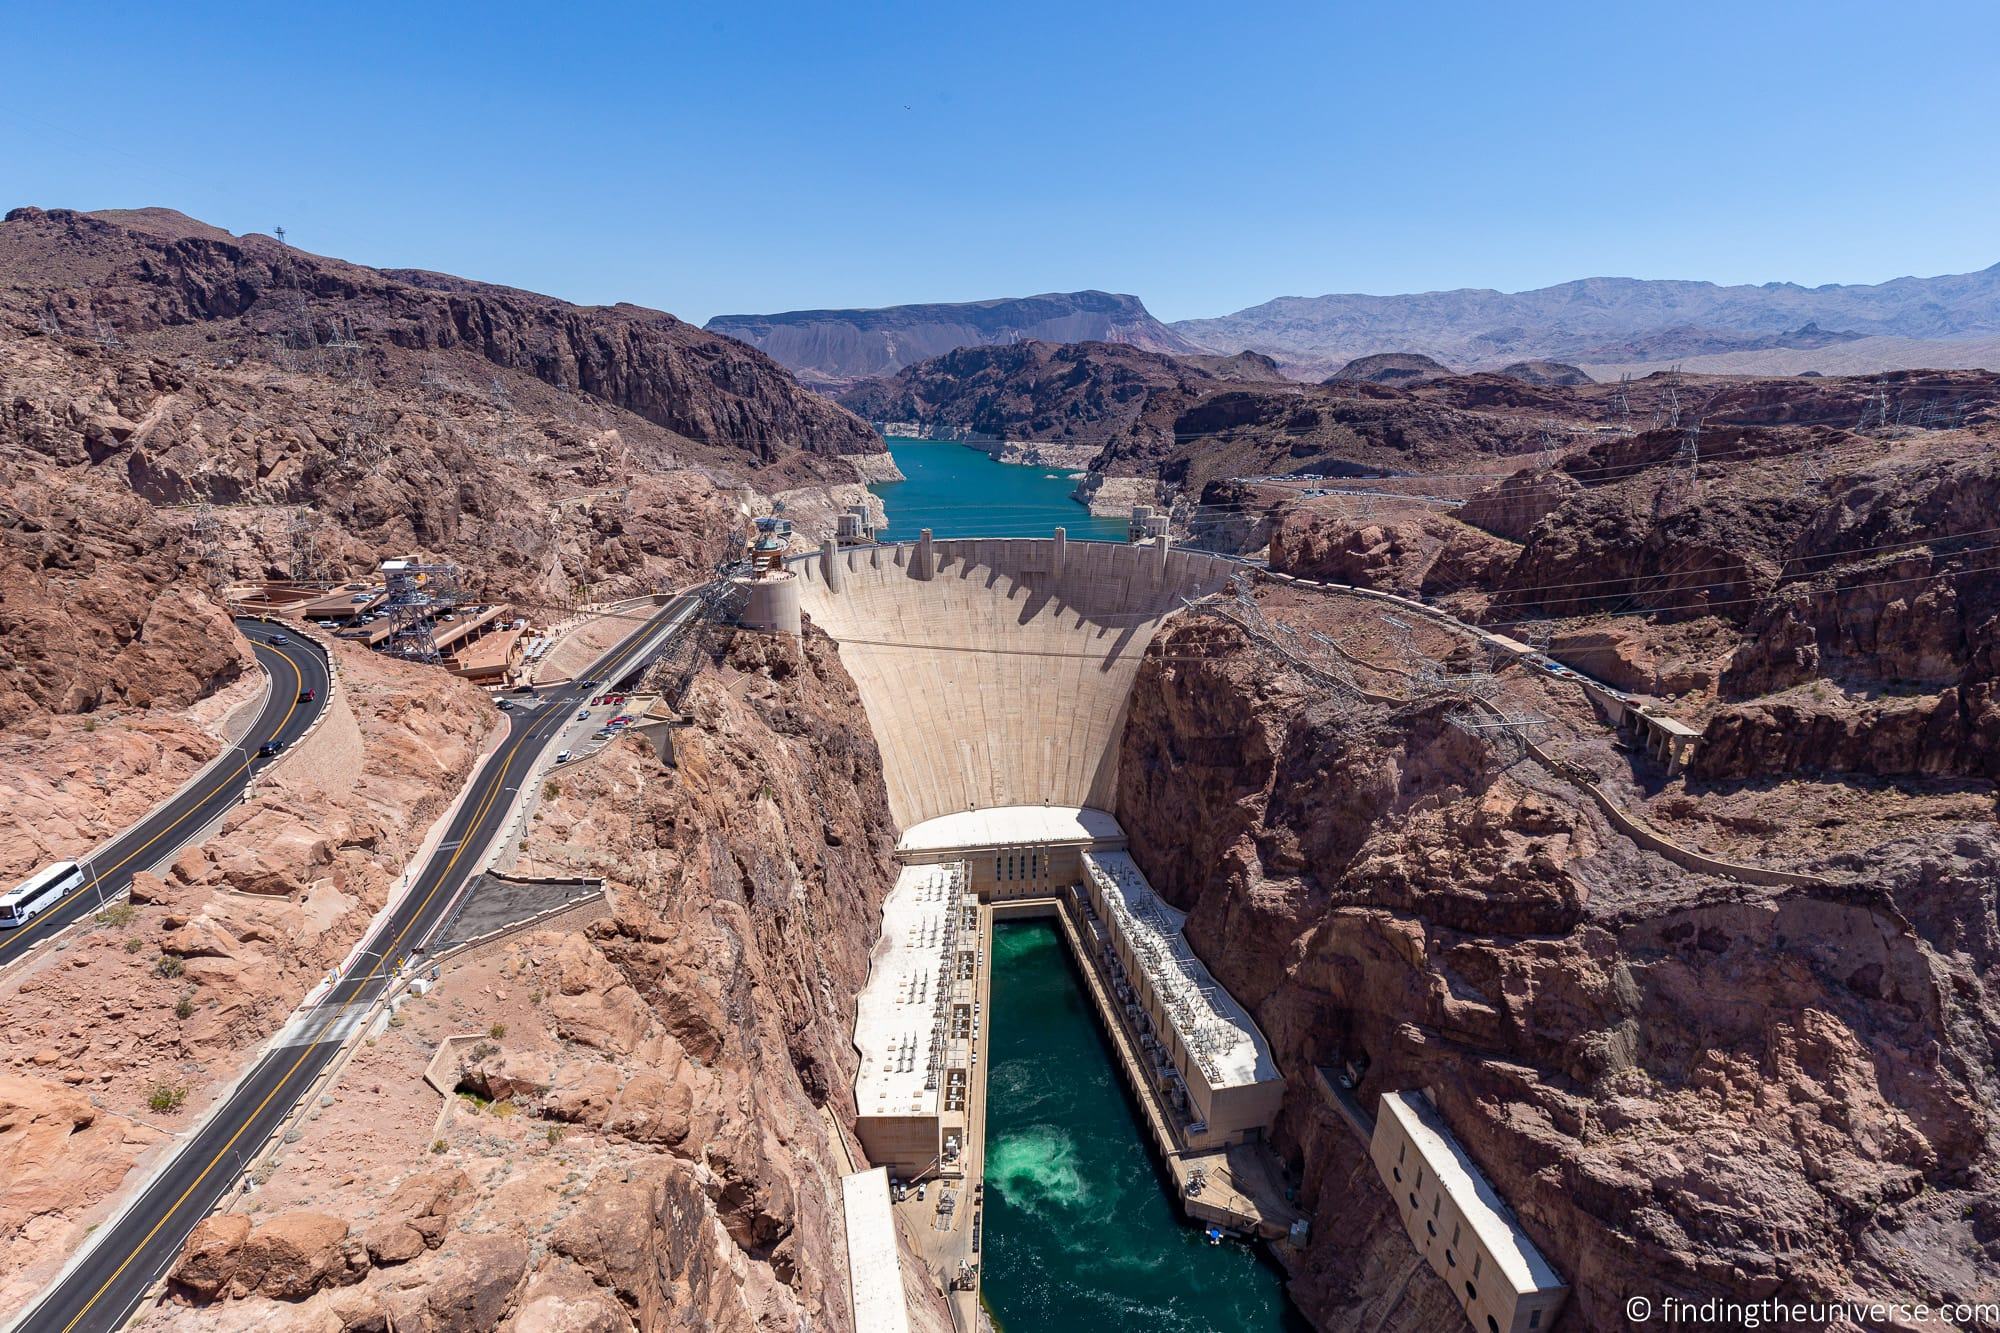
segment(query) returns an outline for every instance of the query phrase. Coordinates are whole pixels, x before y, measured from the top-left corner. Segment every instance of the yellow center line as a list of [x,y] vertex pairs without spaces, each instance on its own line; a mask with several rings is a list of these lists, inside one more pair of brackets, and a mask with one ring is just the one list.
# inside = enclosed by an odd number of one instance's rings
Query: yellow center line
[[[107,876],[115,874],[127,864],[145,852],[196,814],[208,798],[203,797],[181,815],[112,866],[101,870],[94,867],[87,881],[46,910],[51,911],[59,910],[95,887]],[[303,676],[297,662],[288,654],[270,644],[263,645],[286,661],[294,673],[293,700],[272,735],[281,735],[297,708],[297,695],[303,682]],[[26,925],[0,940],[0,955],[4,955],[8,948],[27,941]],[[226,785],[250,770],[251,759],[246,745],[244,758],[222,781]]]
[[[234,1147],[236,1143],[294,1077],[345,1007],[334,1005],[310,1041],[301,1046],[298,1059],[235,1130],[195,1178],[62,1330],[69,1333],[150,1243]],[[357,992],[379,977],[392,954],[446,880],[470,841],[463,839],[409,918],[366,975],[349,978],[350,994]],[[468,834],[479,826],[502,786],[506,771],[523,744],[539,729],[533,725],[512,744],[486,784],[484,796],[471,821],[466,826]],[[636,644],[620,652],[613,665],[622,666],[622,660],[642,645]],[[567,717],[566,707],[551,711],[550,719],[559,721]],[[335,996],[331,990],[321,1006],[326,1006]]]

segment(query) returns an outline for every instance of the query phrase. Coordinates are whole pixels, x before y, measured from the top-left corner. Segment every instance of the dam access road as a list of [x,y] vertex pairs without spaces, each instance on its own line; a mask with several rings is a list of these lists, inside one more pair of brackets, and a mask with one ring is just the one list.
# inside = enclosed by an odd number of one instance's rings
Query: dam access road
[[83,860],[85,883],[22,926],[0,934],[0,967],[16,964],[34,949],[127,892],[135,873],[164,863],[206,831],[245,796],[255,776],[284,759],[283,748],[274,756],[259,756],[260,747],[273,741],[286,748],[306,733],[327,703],[331,687],[331,669],[324,650],[302,634],[289,634],[270,621],[245,617],[236,620],[270,682],[263,704],[247,730],[173,796]]
[[13,1328],[41,1333],[111,1330],[122,1326],[160,1274],[170,1266],[189,1232],[233,1186],[240,1173],[399,979],[399,966],[419,953],[510,817],[515,795],[531,777],[544,749],[562,732],[579,699],[613,687],[643,670],[699,605],[695,593],[677,596],[599,658],[580,678],[519,697],[500,747],[476,768],[442,838],[341,974],[316,1003],[291,1017],[250,1068],[121,1212],[100,1228],[54,1284],[18,1318]]

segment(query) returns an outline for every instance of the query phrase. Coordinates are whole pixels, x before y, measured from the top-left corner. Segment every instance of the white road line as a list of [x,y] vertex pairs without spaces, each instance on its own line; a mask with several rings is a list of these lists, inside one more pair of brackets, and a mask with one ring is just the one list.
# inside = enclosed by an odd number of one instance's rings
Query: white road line
[[375,1004],[372,1000],[350,1002],[341,1006],[338,1014],[330,1023],[326,1022],[324,1013],[318,1008],[296,1013],[281,1031],[273,1044],[273,1049],[315,1045],[328,1041],[341,1042],[355,1031]]

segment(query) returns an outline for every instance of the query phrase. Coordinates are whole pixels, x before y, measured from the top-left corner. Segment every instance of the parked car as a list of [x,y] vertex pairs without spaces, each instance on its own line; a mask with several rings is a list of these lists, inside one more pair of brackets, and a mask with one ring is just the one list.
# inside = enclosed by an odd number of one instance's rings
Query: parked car
[[556,764],[563,764],[569,762],[572,757],[572,751],[565,750],[558,753],[555,760]]
[[590,715],[588,708],[579,712],[576,716],[576,720],[581,721],[585,721],[589,719]]

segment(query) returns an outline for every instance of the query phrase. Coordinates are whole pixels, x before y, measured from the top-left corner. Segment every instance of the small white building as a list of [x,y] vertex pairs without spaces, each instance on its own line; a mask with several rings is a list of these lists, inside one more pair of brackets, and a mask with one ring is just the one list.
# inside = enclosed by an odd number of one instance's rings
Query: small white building
[[1413,1242],[1457,1298],[1477,1333],[1537,1333],[1552,1326],[1569,1294],[1568,1285],[1538,1251],[1503,1200],[1453,1136],[1433,1105],[1419,1092],[1398,1090],[1381,1096],[1370,1154],[1402,1217]]
[[856,1329],[872,1333],[908,1333],[909,1326],[906,1297],[886,1170],[877,1168],[842,1177],[842,1191],[850,1286]]

